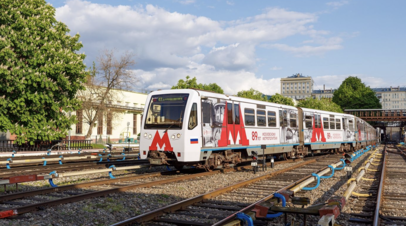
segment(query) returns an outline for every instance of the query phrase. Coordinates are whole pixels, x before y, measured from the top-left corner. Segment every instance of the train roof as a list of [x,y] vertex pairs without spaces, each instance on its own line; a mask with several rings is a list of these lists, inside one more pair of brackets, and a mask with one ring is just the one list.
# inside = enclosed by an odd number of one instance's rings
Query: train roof
[[199,96],[206,97],[219,98],[224,99],[228,99],[236,101],[244,102],[248,103],[264,105],[276,107],[282,107],[292,109],[297,109],[296,107],[292,106],[274,103],[265,101],[261,101],[247,98],[240,97],[228,95],[207,91],[191,89],[176,89],[172,90],[167,90],[155,91],[149,94],[152,95],[162,94],[169,93],[188,93],[190,94],[196,92]]

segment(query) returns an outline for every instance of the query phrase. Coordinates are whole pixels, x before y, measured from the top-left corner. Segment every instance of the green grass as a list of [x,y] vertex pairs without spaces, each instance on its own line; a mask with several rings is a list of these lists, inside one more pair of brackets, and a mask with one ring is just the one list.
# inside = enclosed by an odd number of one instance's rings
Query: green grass
[[93,149],[103,149],[107,147],[102,144],[91,144]]

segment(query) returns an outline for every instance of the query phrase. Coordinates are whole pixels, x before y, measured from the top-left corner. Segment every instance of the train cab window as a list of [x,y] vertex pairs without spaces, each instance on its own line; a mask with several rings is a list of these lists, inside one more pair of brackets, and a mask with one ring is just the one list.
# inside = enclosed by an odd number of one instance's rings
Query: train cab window
[[239,104],[234,104],[234,117],[235,123],[233,124],[239,125],[240,123],[240,115]]
[[268,126],[271,127],[276,127],[276,112],[270,111],[268,111]]
[[264,110],[257,110],[257,126],[266,126],[266,114]]
[[297,114],[295,113],[291,113],[290,116],[290,127],[297,127],[297,119],[296,121],[297,117]]
[[311,116],[305,116],[305,127],[309,129],[313,128],[312,127],[312,125],[313,117]]
[[354,129],[354,127],[353,120],[349,120],[349,128],[352,132]]
[[228,120],[228,124],[233,124],[233,118],[232,105],[233,104],[229,103],[227,105],[227,112]]
[[244,109],[245,123],[246,126],[255,126],[255,111],[252,109]]
[[330,115],[330,121],[329,119],[330,123],[330,129],[335,129],[335,120],[334,115]]
[[210,124],[211,108],[211,103],[203,102],[202,102],[202,117],[203,123],[208,123]]
[[336,128],[337,130],[341,130],[341,120],[340,119],[336,119]]
[[197,113],[197,104],[195,103],[194,102],[191,109],[189,121],[188,128],[190,130],[194,129],[197,125],[197,118],[198,120]]
[[327,117],[323,117],[323,128],[325,129],[329,129],[329,119]]

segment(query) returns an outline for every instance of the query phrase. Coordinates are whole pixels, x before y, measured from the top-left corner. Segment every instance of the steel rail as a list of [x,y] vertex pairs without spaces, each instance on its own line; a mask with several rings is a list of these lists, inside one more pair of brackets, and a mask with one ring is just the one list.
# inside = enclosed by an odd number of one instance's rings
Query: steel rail
[[[223,225],[230,222],[235,219],[235,218],[237,214],[242,212],[247,213],[251,211],[255,206],[261,203],[273,198],[275,193],[278,193],[283,191],[289,189],[293,188],[298,185],[312,177],[314,177],[311,175],[309,175],[296,181],[286,186],[267,196],[255,202],[240,210],[239,211],[232,214],[222,220],[217,222],[214,224],[211,225],[214,226],[218,226]],[[316,172],[317,173],[323,172],[325,170],[330,168],[327,166],[321,169]]]
[[[139,188],[150,187],[165,184],[182,181],[204,176],[208,176],[221,173],[223,171],[217,170],[213,171],[200,173],[190,175],[186,175],[181,177],[161,180],[140,184],[123,186],[123,187],[104,190],[86,193],[59,199],[45,202],[33,204],[25,206],[13,208],[8,211],[13,211],[15,215],[21,214],[37,210],[39,208],[43,208],[47,206],[52,206],[79,201],[90,198],[104,196],[108,194],[127,191],[128,190]],[[150,177],[157,176],[168,173],[175,172],[177,173],[179,171],[168,171],[166,172],[159,172],[153,173],[146,175],[127,177],[122,178],[91,182],[84,183],[73,185],[59,186],[61,187],[41,189],[34,191],[27,192],[23,192],[1,196],[0,197],[0,203],[7,201],[38,195],[46,194],[54,192],[82,188],[104,184],[108,184]],[[242,169],[251,168],[251,166],[240,166],[233,169],[227,169],[226,172],[237,171]],[[281,161],[277,164],[285,163],[291,161]]]
[[380,224],[380,219],[379,215],[381,204],[383,194],[384,186],[385,175],[386,167],[386,145],[382,153],[383,157],[382,156],[383,161],[382,163],[380,179],[378,192],[377,194],[376,205],[374,213],[373,226],[379,226]]
[[[220,171],[210,171],[212,172],[207,172],[190,175],[183,176],[181,177],[162,180],[144,183],[142,184],[129,185],[118,188],[108,189],[100,191],[96,191],[72,196],[55,200],[39,203],[29,205],[20,207],[13,208],[9,210],[14,212],[13,216],[34,211],[40,208],[55,206],[63,204],[75,202],[80,201],[91,198],[103,196],[114,193],[123,192],[133,189],[140,188],[150,187],[164,184],[182,181],[191,179],[203,176],[208,176],[220,173]],[[5,198],[7,199],[7,195]]]
[[256,182],[265,179],[273,177],[280,174],[300,167],[317,161],[316,159],[312,159],[281,170],[261,176],[255,178],[222,188],[216,190],[212,192],[209,192],[205,194],[196,196],[170,205],[158,209],[153,211],[136,216],[114,224],[112,226],[126,225],[130,225],[136,223],[141,223],[149,221],[154,219],[157,217],[161,216],[166,213],[171,213],[191,205],[195,203],[199,202],[218,196],[236,189]]

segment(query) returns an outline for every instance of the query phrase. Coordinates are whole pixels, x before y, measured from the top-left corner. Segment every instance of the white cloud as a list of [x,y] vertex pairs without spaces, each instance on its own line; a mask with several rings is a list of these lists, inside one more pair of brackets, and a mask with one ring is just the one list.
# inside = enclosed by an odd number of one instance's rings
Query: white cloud
[[330,2],[326,3],[326,5],[334,7],[336,9],[337,9],[342,6],[348,4],[349,2],[345,0],[341,0],[343,1]]
[[279,67],[275,66],[270,69],[274,71],[277,70],[282,70],[282,67]]
[[237,71],[217,70],[212,66],[204,64],[195,64],[194,67],[188,68],[179,68],[175,69],[171,68],[162,68],[156,69],[151,72],[147,72],[142,70],[135,70],[135,73],[142,78],[149,77],[150,73],[154,74],[154,79],[147,81],[141,79],[139,86],[144,87],[148,91],[159,89],[163,87],[170,87],[176,84],[179,79],[184,79],[189,75],[191,78],[196,77],[198,82],[203,84],[216,83],[223,88],[224,92],[231,95],[236,94],[241,90],[246,90],[253,88],[262,92],[265,94],[273,94],[280,91],[280,78],[274,78],[270,79],[258,78],[255,73],[242,70]]
[[212,65],[218,69],[236,70],[245,69],[252,69],[255,65],[255,46],[253,45],[236,43],[231,45],[217,48],[214,47],[206,56],[203,60],[203,63]]
[[195,0],[182,0],[184,1],[179,1],[179,3],[186,5],[190,4],[195,3]]
[[[198,76],[198,82],[205,83],[217,83],[230,93],[234,94],[241,89],[255,88],[267,94],[272,94],[279,91],[279,84],[274,84],[276,80],[259,78],[255,73],[258,60],[256,49],[266,46],[275,49],[290,52],[298,56],[318,55],[341,48],[342,38],[331,36],[330,31],[316,30],[312,25],[318,21],[316,14],[291,11],[279,8],[268,8],[261,14],[237,20],[220,22],[207,17],[168,11],[160,7],[151,5],[123,6],[113,6],[105,4],[98,4],[80,0],[68,0],[64,6],[57,8],[56,15],[57,19],[67,24],[73,34],[79,32],[87,55],[85,63],[89,64],[95,60],[97,55],[103,48],[116,49],[118,53],[130,50],[136,57],[136,72],[140,79],[141,88],[160,89],[174,85],[180,78],[184,79],[186,75]],[[285,41],[286,37],[304,37],[298,48]],[[195,2],[186,0],[181,2],[189,4]]]

